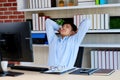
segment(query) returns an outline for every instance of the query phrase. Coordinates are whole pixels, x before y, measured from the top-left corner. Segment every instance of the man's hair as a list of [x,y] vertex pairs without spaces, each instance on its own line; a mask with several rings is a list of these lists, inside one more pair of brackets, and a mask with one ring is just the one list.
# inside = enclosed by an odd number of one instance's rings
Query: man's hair
[[65,24],[70,24],[72,28],[73,29],[71,30],[76,32],[77,30],[77,26],[74,24],[70,22],[65,22],[61,25],[63,26]]

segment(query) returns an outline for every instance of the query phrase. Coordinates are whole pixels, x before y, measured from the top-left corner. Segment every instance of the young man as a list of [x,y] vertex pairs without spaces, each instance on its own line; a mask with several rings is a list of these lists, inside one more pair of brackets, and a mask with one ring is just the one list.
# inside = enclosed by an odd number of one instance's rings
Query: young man
[[[77,27],[72,23],[66,23],[61,26],[63,27],[61,27],[55,22],[50,19],[47,19],[46,22],[46,29],[47,35],[49,46],[49,51],[48,64],[50,67],[57,68],[55,67],[59,68],[74,67],[74,64],[76,60],[79,47],[86,33],[91,25],[91,21],[88,19],[83,20],[80,24],[77,30]],[[57,36],[55,32],[56,31],[54,30],[59,31],[60,35],[61,36]]]

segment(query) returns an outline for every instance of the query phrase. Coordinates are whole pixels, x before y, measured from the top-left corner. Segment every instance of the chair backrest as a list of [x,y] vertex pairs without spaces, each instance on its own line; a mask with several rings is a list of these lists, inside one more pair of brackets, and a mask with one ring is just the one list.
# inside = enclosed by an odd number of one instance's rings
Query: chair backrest
[[84,51],[84,47],[79,47],[78,53],[77,56],[76,61],[74,65],[74,67],[76,67],[81,68],[82,66],[83,55]]

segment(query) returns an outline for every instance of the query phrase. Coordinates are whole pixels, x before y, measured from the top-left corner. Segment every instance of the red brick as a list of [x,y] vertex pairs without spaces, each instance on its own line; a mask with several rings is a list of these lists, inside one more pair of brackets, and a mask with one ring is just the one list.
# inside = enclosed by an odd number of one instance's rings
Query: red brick
[[8,0],[8,2],[16,2],[16,0]]
[[17,3],[13,3],[12,6],[17,6]]
[[17,7],[10,7],[9,10],[17,10]]
[[14,11],[13,14],[24,14],[24,12],[22,12]]
[[12,6],[12,4],[10,3],[5,3],[4,5],[5,7]]
[[17,19],[17,16],[13,15],[14,16],[9,16],[9,19]]
[[23,19],[22,22],[25,22],[27,20]]
[[8,11],[4,12],[5,15],[9,15],[13,13],[12,11]]
[[18,19],[23,18],[24,18],[24,15],[20,15],[19,14]]
[[2,7],[4,5],[0,3],[0,7]]
[[5,20],[0,20],[0,23],[3,23],[4,21]]
[[7,2],[7,0],[0,0],[0,4],[2,2]]
[[8,9],[6,8],[0,8],[0,11],[6,11]]
[[12,22],[12,20],[4,20],[4,22]]
[[8,16],[0,16],[0,19],[8,19]]
[[0,11],[0,15],[3,15],[4,14],[3,10],[1,13]]
[[12,21],[14,22],[24,22],[24,20],[22,18],[21,20],[19,19],[15,20]]

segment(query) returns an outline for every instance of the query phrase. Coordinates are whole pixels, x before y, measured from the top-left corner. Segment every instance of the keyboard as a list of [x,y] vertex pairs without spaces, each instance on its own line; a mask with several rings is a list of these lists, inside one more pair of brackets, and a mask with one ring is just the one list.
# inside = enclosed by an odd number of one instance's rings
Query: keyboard
[[71,67],[73,68],[66,68],[59,70],[49,70],[44,72],[44,73],[49,74],[61,74],[71,71],[75,69],[75,67]]
[[9,68],[14,69],[21,70],[34,71],[39,72],[43,72],[48,70],[48,68],[42,67],[38,67],[26,66],[12,66]]

